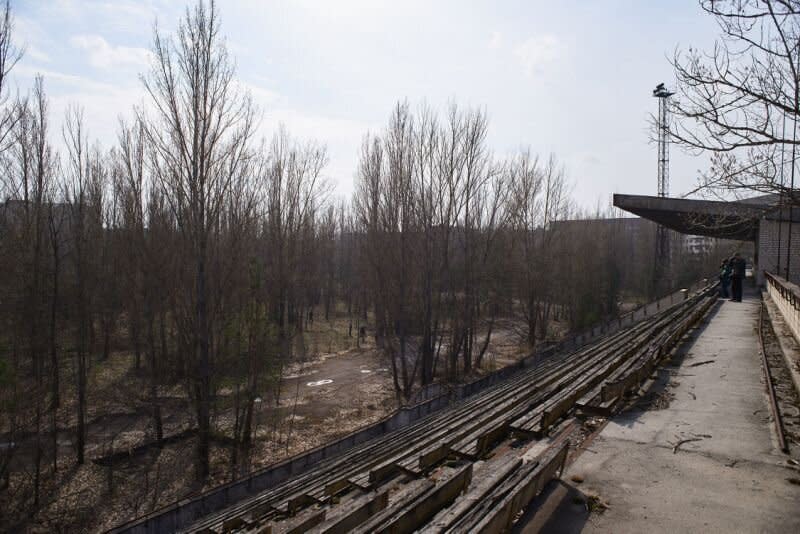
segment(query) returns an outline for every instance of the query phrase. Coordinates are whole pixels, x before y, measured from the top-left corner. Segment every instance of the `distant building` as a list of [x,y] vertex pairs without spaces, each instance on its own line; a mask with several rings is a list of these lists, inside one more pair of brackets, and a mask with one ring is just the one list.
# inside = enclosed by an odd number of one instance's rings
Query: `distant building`
[[[611,229],[616,232],[621,239],[628,242],[631,246],[623,251],[631,258],[642,253],[641,247],[649,247],[655,235],[656,223],[646,218],[638,217],[625,217],[623,218],[580,219],[561,221],[555,224],[565,229],[570,228],[580,231],[590,231],[604,227]],[[668,234],[673,253],[680,251],[690,255],[705,255],[714,250],[722,240],[717,238],[699,235],[687,235],[671,230]],[[648,248],[645,254],[652,255],[653,251]]]
[[690,235],[681,235],[682,249],[687,253],[691,255],[702,255],[707,254],[713,250],[715,246],[715,244],[718,240],[714,238],[706,236]]
[[[764,271],[777,274],[795,283],[800,282],[800,208],[793,210],[780,206],[778,195],[765,195],[738,201],[716,201],[632,195],[614,195],[614,206],[663,225],[680,233],[720,239],[732,239],[754,243],[754,251],[752,261],[756,280],[759,285],[764,284]],[[785,272],[788,256],[789,272]],[[698,249],[702,246],[697,242]]]

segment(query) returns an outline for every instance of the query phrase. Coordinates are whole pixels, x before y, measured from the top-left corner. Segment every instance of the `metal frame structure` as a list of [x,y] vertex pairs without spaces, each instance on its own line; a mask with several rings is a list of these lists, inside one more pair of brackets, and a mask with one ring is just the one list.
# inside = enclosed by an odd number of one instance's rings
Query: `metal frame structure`
[[[659,83],[652,92],[653,96],[659,99],[659,104],[657,128],[658,158],[657,193],[659,197],[667,197],[669,193],[669,104],[668,100],[674,93],[666,88],[664,83]],[[665,286],[664,277],[670,274],[671,253],[668,230],[661,224],[657,226],[655,259],[653,275],[653,289],[657,293]]]
[[658,141],[658,196],[665,197],[669,195],[669,118],[668,99],[676,93],[667,90],[664,84],[660,83],[653,91],[653,96],[659,99],[658,123],[657,127]]

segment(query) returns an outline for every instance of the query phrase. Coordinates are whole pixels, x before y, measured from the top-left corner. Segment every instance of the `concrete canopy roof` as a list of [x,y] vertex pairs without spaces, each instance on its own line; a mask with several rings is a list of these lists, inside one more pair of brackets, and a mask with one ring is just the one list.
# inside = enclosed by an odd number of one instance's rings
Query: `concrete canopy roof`
[[755,241],[758,230],[758,221],[774,208],[773,204],[749,201],[745,202],[733,201],[732,202],[674,198],[650,196],[614,194],[614,206],[655,222],[683,234],[698,235],[728,239]]

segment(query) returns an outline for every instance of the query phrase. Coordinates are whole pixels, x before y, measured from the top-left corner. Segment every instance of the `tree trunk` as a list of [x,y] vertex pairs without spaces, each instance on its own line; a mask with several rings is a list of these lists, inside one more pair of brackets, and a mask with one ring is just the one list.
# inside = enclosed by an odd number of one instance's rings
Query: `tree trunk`
[[109,316],[105,316],[102,323],[103,331],[103,347],[102,358],[104,361],[109,359],[110,353],[110,340],[113,320]]
[[209,473],[210,423],[210,364],[206,285],[205,245],[203,242],[200,247],[197,262],[197,290],[196,321],[197,335],[196,339],[197,349],[197,374],[196,378],[197,398],[198,444],[197,448],[196,469],[198,480],[205,480]]
[[[76,353],[78,374],[77,379],[77,430],[76,443],[77,463],[81,466],[84,462],[86,430],[85,425],[86,403],[87,356],[88,328],[88,313],[86,299],[86,276],[84,250],[79,246],[76,251],[78,287],[77,301],[78,310],[77,347]],[[83,238],[83,229],[78,227],[79,239]]]
[[153,421],[153,425],[157,442],[160,444],[163,439],[163,428],[161,416],[160,405],[157,395],[157,384],[158,378],[155,334],[154,329],[154,319],[152,311],[148,309],[148,349],[150,373],[149,395]]
[[57,237],[53,238],[53,292],[50,311],[50,349],[51,371],[51,403],[50,407],[51,415],[51,433],[53,456],[53,473],[57,472],[58,450],[57,421],[57,411],[60,405],[60,399],[59,368],[57,352],[57,314],[59,298],[59,261]]
[[476,367],[481,369],[483,359],[489,345],[493,329],[493,327],[495,318],[493,314],[490,320],[486,337],[480,351],[477,356],[476,361]]
[[77,428],[76,445],[77,461],[78,465],[82,465],[85,460],[84,456],[86,431],[85,426],[86,400],[86,358],[83,346],[78,349],[77,361],[78,371],[77,398],[78,402],[77,407]]
[[135,359],[134,362],[134,366],[137,371],[141,368],[141,345],[139,327],[139,322],[138,309],[135,308],[132,315],[134,316],[130,318],[130,330],[131,342],[133,346]]

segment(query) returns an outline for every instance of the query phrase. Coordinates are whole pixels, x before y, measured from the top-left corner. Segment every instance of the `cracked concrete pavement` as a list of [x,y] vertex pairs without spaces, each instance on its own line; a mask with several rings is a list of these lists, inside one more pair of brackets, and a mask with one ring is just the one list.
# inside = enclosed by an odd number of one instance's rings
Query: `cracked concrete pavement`
[[751,290],[742,303],[722,301],[679,354],[660,372],[671,402],[664,410],[633,409],[612,419],[558,483],[550,488],[541,507],[550,509],[543,524],[530,523],[518,530],[525,532],[612,532],[616,533],[667,532],[800,532],[800,472],[777,447],[762,375],[756,330],[759,306],[758,294]]

